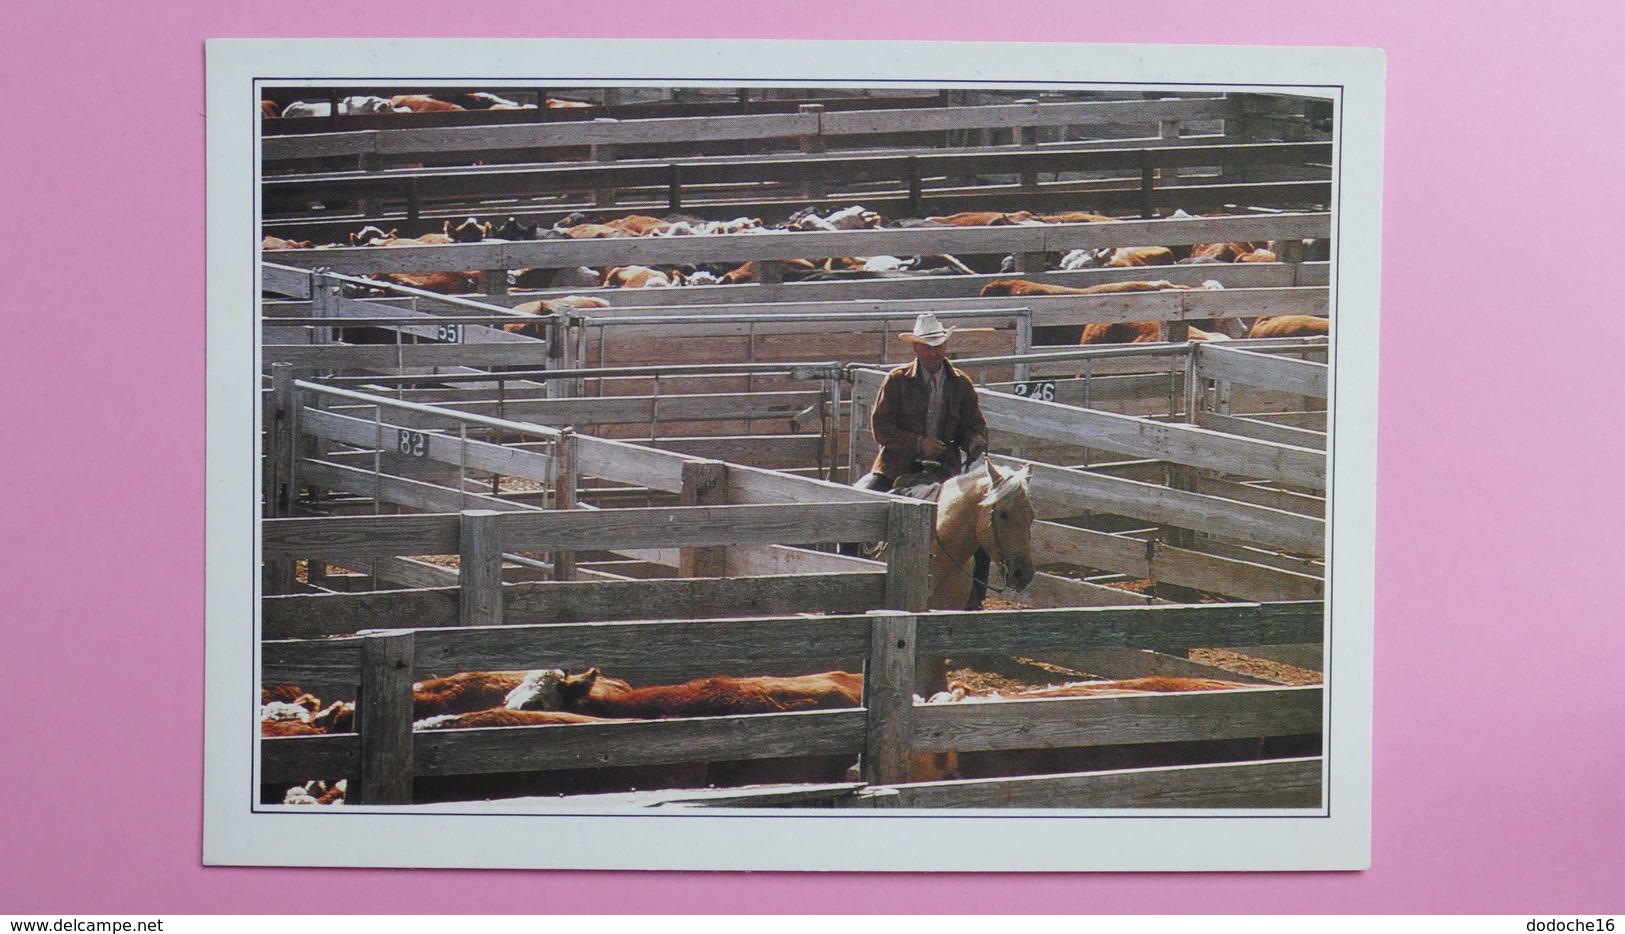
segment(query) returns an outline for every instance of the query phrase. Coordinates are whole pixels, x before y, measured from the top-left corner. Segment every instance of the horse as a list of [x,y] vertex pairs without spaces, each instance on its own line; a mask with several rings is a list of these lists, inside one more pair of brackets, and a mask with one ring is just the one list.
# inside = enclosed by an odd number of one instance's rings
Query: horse
[[[956,476],[921,485],[912,477],[901,477],[893,493],[937,502],[937,511],[929,564],[931,591],[928,608],[938,610],[978,610],[989,587],[990,569],[995,561],[1001,566],[1004,590],[1024,590],[1036,575],[1031,557],[1030,534],[1035,512],[1027,493],[1031,467],[1001,473],[984,455]],[[927,697],[946,687],[946,664],[942,658],[919,659],[915,691]]]
[[890,491],[895,495],[935,502],[937,507],[929,567],[931,593],[927,608],[939,610],[978,610],[989,587],[989,574],[994,556],[1002,568],[1006,590],[1023,590],[1035,576],[1030,550],[1030,533],[1035,514],[1027,494],[1030,466],[1013,472],[1000,472],[984,455],[956,475],[946,476],[941,464],[926,460],[923,471],[900,477]]

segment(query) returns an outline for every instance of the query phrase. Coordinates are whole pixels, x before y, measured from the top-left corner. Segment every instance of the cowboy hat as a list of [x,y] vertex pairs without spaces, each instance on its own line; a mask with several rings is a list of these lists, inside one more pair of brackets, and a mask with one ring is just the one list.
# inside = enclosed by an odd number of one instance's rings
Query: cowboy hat
[[912,343],[935,347],[944,344],[954,332],[954,328],[944,328],[934,314],[924,313],[917,317],[913,331],[903,333],[899,336],[904,340]]

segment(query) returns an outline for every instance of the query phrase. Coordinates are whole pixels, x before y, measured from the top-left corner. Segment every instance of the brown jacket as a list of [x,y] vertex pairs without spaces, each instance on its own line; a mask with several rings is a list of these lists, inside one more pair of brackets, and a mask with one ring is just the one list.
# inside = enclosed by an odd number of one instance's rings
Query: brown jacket
[[[882,386],[871,415],[872,432],[881,449],[871,469],[894,479],[914,469],[912,465],[919,456],[921,435],[924,431],[930,392],[927,376],[916,361],[890,371]],[[944,385],[945,407],[942,440],[950,447],[940,458],[952,471],[986,451],[987,431],[974,385],[968,376],[945,362],[948,371]]]

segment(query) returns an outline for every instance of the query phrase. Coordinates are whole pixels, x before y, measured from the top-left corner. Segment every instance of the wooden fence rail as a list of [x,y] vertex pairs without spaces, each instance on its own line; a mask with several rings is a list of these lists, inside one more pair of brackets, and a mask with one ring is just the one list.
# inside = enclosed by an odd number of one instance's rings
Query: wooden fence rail
[[[979,397],[989,428],[1008,436],[1065,442],[1124,454],[1316,489],[1325,489],[1325,452],[1234,436],[1192,426],[1159,422],[1002,393],[980,391]],[[853,370],[853,448],[873,449],[861,436],[869,429],[867,417],[885,374],[871,370]]]
[[[358,734],[261,740],[261,781],[270,783],[350,775],[354,804],[407,804],[412,776],[859,753],[865,782],[891,784],[905,777],[913,753],[957,749],[1014,749],[1299,735],[1322,731],[1320,687],[1244,689],[1222,692],[920,706],[909,700],[917,658],[947,653],[1038,652],[1071,649],[1319,642],[1324,634],[1324,604],[1312,603],[925,614],[882,612],[865,616],[399,630],[343,639],[262,643],[261,673],[265,683],[349,684],[358,687]],[[598,665],[636,677],[682,677],[686,672],[751,671],[757,666],[850,664],[861,660],[867,676],[861,709],[665,721],[412,733],[412,680],[424,672]],[[1249,782],[1248,807],[1304,806],[1303,794],[1276,795]],[[1091,806],[1099,802],[1049,795],[1047,806]]]
[[674,265],[717,262],[773,261],[803,258],[892,255],[1046,253],[1128,246],[1328,237],[1330,213],[1284,213],[1189,219],[1134,220],[1111,223],[855,230],[832,232],[783,232],[759,235],[719,235],[523,241],[381,248],[371,247],[275,251],[278,264],[305,269],[323,267],[348,274],[627,265]]
[[[515,110],[479,110],[402,114],[341,114],[336,116],[279,118],[262,123],[262,133],[267,137],[340,131],[422,129],[513,123],[578,122],[610,117],[619,120],[764,114],[798,111],[800,106],[816,103],[831,111],[854,109],[895,109],[947,106],[943,92],[877,97],[820,96],[797,99],[750,99],[751,88],[734,90],[730,99],[696,100],[626,100],[624,88],[552,88],[487,86],[486,90],[525,103],[543,103],[546,98],[565,98],[588,106]],[[297,101],[335,102],[354,95],[441,94],[448,90],[443,86],[427,87],[393,86],[385,88],[353,86],[345,87],[260,88],[264,98],[284,105]]]
[[265,137],[260,144],[265,162],[347,155],[397,155],[559,147],[684,144],[714,140],[774,139],[872,135],[1010,127],[1065,126],[1112,123],[1227,119],[1241,115],[1237,102],[1224,97],[1161,101],[1123,101],[936,108],[903,108],[862,113],[809,108],[792,113],[733,116],[601,120],[426,129],[374,130]]
[[514,198],[536,198],[574,191],[611,190],[622,200],[627,190],[655,189],[653,196],[674,212],[685,208],[685,193],[699,188],[713,201],[720,186],[747,190],[770,184],[816,183],[830,189],[862,183],[890,182],[909,193],[910,216],[920,216],[927,181],[1002,174],[1035,178],[1038,173],[1126,173],[1138,190],[1142,216],[1149,216],[1160,171],[1201,166],[1319,165],[1326,178],[1304,180],[1319,183],[1323,201],[1330,199],[1331,142],[1156,147],[1139,149],[1048,148],[1025,151],[809,156],[712,161],[693,160],[622,163],[561,163],[539,166],[398,170],[385,175],[319,174],[268,177],[262,183],[264,211],[269,215],[308,211],[309,203],[366,200],[369,205],[402,205],[411,221],[427,206],[449,203],[462,206],[489,197],[493,191]]

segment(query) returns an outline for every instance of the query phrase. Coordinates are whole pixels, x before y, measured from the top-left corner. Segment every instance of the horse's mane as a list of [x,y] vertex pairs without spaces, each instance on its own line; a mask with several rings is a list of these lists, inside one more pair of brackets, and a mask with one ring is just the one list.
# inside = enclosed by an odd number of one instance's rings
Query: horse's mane
[[992,483],[989,461],[984,455],[968,466],[964,472],[945,481],[939,505],[945,505],[949,502],[971,494],[979,483],[987,481],[988,488],[977,503],[978,507],[992,505],[1018,489],[1024,490],[1030,477],[1031,466],[1024,466],[1018,470],[1002,472],[998,483]]

